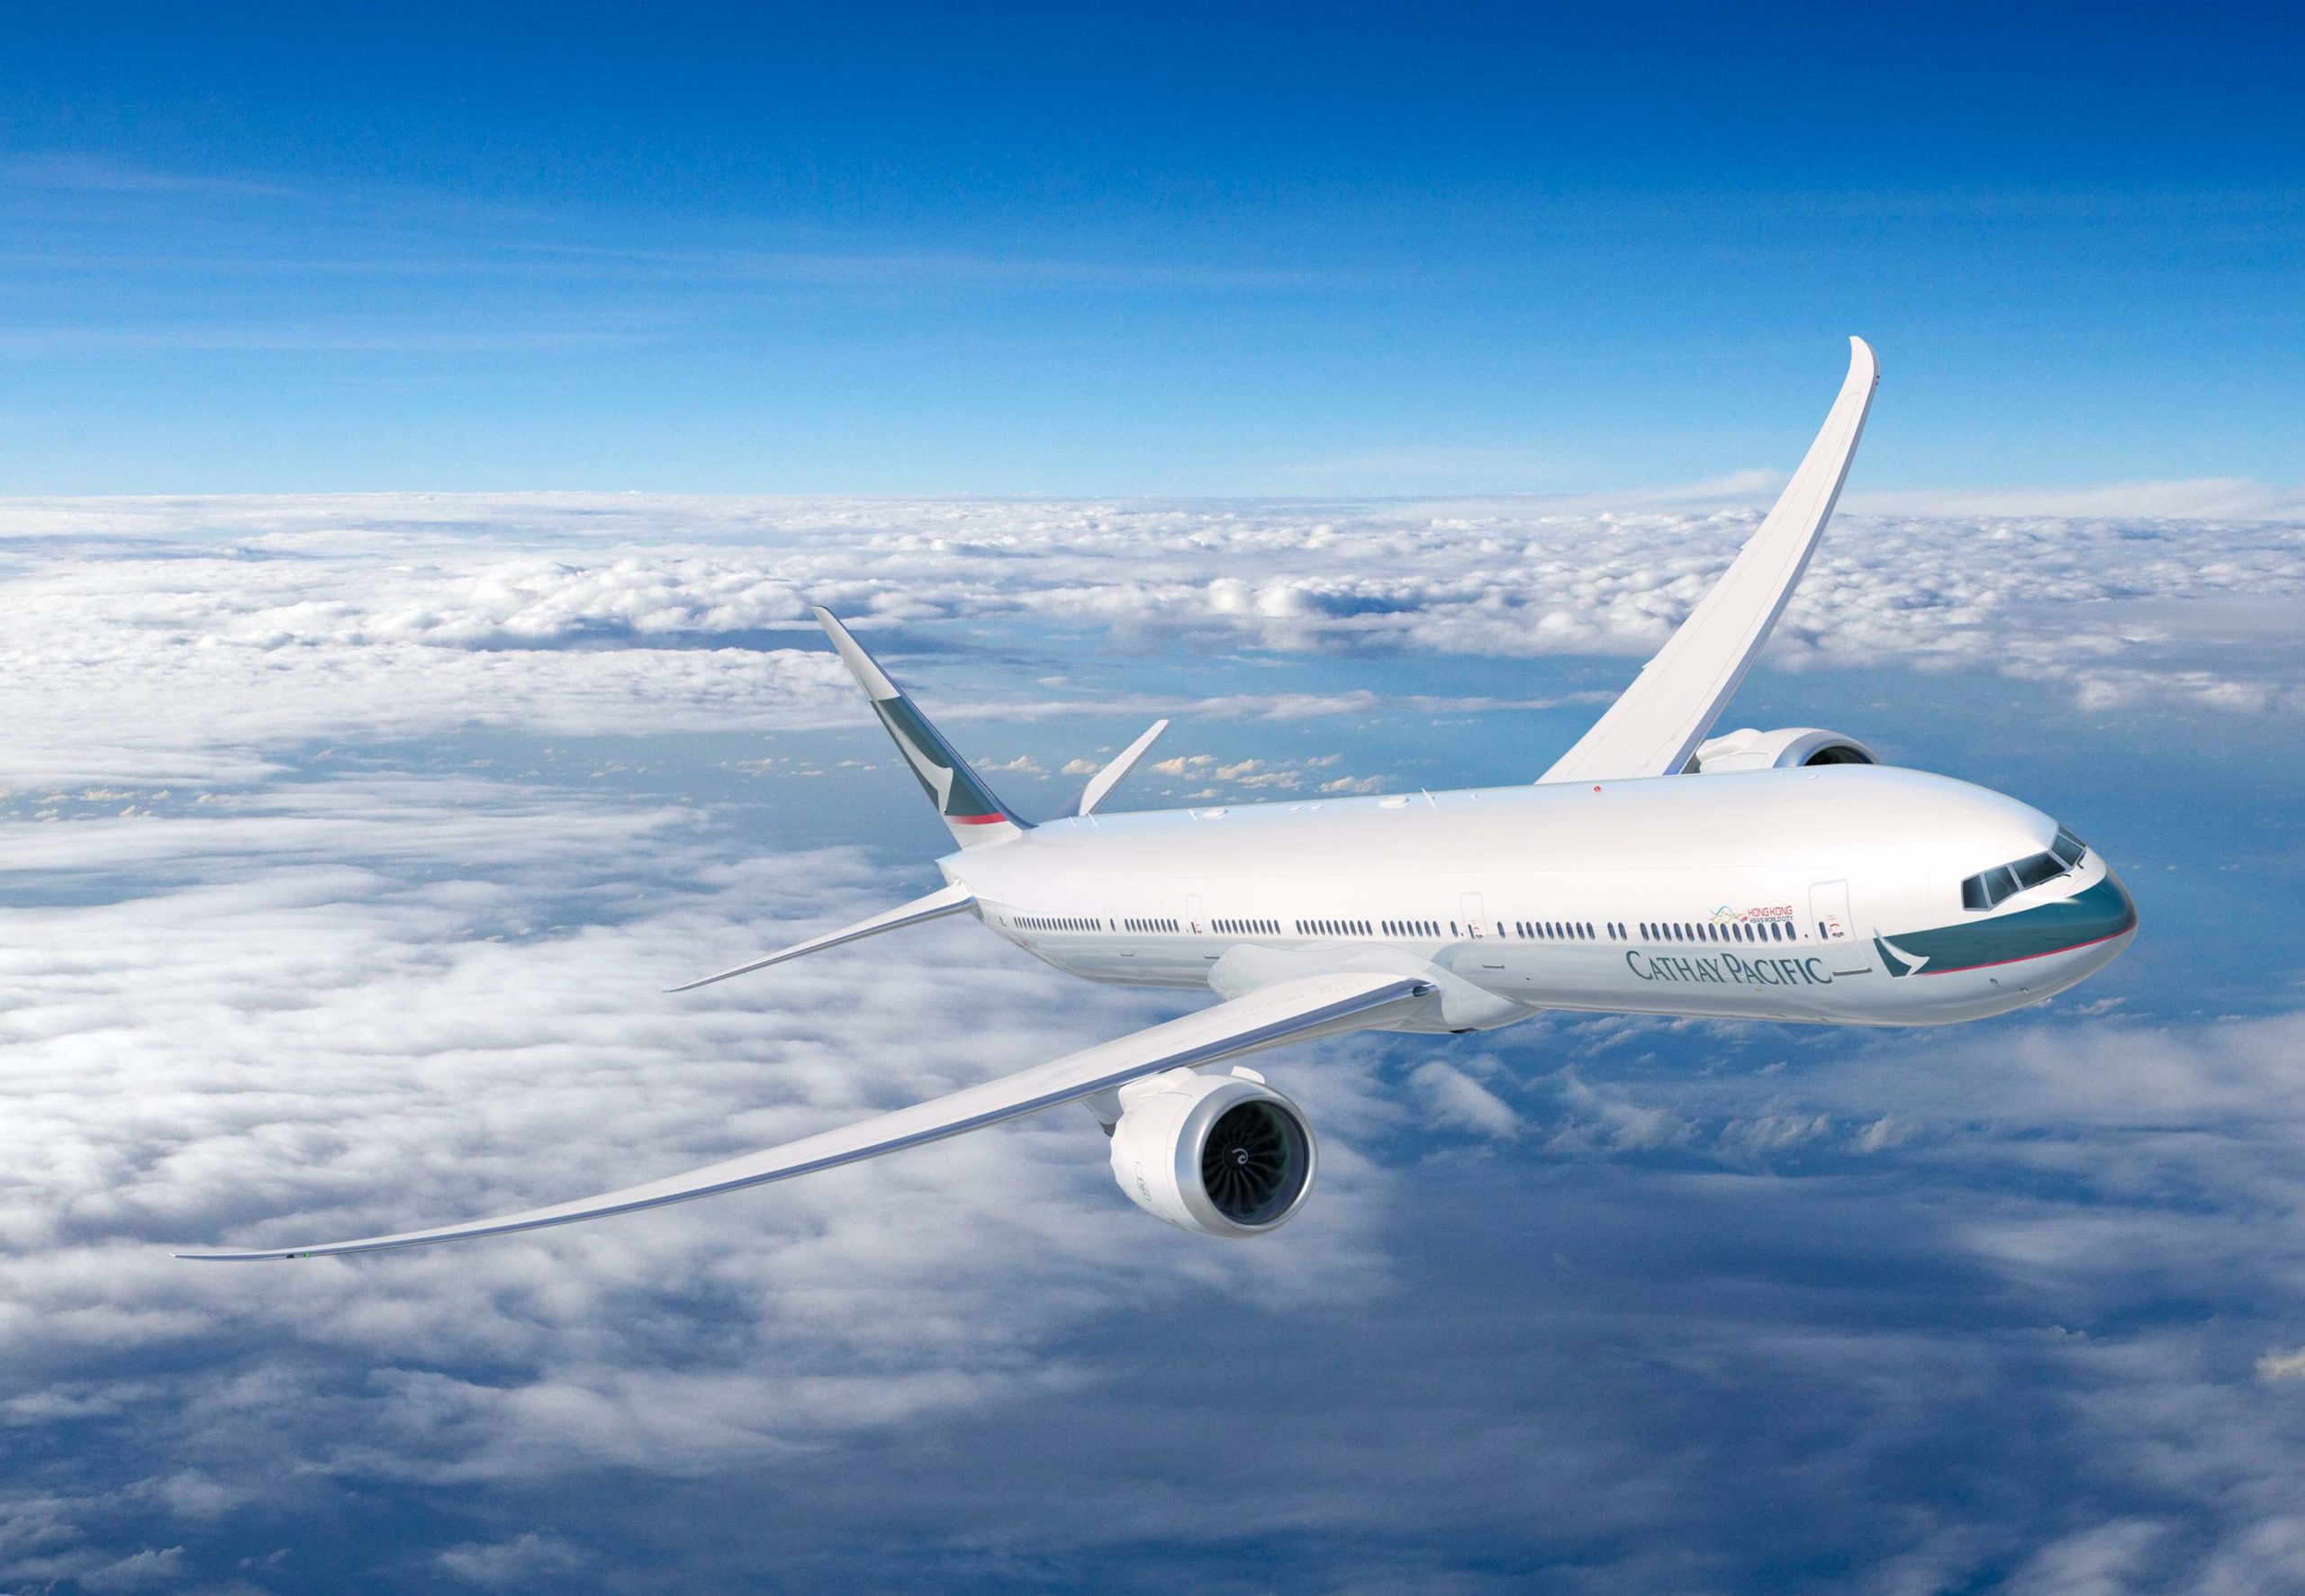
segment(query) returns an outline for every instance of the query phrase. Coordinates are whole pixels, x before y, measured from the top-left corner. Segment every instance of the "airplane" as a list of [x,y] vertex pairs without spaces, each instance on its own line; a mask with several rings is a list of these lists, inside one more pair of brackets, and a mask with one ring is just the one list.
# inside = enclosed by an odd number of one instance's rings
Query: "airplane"
[[2052,817],[2013,798],[1947,776],[1886,766],[1858,738],[1809,726],[1713,732],[1802,577],[1839,494],[1879,381],[1874,351],[1853,337],[1848,374],[1814,442],[1762,524],[1676,632],[1588,732],[1532,783],[1472,789],[1114,812],[1102,806],[1167,726],[1159,721],[1089,781],[1072,815],[1035,825],[1006,806],[832,613],[813,612],[958,844],[936,863],[946,884],[924,897],[672,990],[682,991],[962,914],[1059,970],[1103,983],[1211,992],[1217,1001],[1183,1017],[909,1107],[664,1179],[501,1217],[320,1245],[178,1253],[219,1261],[312,1258],[498,1235],[637,1212],[849,1165],[1067,1105],[1083,1105],[1105,1132],[1113,1176],[1131,1202],[1169,1224],[1213,1239],[1269,1237],[1301,1211],[1315,1186],[1318,1145],[1302,1108],[1238,1058],[1279,1046],[1364,1031],[1454,1033],[1495,1030],[1552,1010],[1879,1026],[1964,1023],[2043,1001],[2104,968],[2137,935],[2137,908],[2105,860]]

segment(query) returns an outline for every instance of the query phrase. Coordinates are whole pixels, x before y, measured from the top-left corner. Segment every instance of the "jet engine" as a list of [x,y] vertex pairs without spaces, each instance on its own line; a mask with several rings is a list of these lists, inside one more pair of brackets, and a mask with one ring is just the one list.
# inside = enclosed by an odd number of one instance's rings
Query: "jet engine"
[[1240,1240],[1273,1231],[1296,1214],[1311,1191],[1316,1161],[1315,1141],[1298,1107],[1252,1071],[1240,1068],[1222,1076],[1178,1068],[1119,1088],[1120,1115],[1111,1132],[1110,1162],[1117,1183],[1133,1202],[1159,1219],[1198,1235]]
[[1744,728],[1703,742],[1683,773],[1709,774],[1832,764],[1874,764],[1880,762],[1867,745],[1842,734],[1810,727],[1764,729]]

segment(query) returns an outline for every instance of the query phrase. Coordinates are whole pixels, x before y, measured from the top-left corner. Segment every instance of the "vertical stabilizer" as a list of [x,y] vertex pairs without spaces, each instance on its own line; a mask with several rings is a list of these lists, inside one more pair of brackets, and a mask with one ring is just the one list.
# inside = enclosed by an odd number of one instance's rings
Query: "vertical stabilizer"
[[962,848],[975,848],[1013,839],[1030,826],[1008,809],[835,617],[824,608],[812,606],[812,611]]

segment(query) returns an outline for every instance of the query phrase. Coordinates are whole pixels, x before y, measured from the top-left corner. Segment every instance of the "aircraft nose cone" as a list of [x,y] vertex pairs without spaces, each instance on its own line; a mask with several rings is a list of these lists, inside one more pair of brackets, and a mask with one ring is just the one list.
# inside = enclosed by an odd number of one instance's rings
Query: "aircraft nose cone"
[[2074,897],[2075,903],[2093,900],[2099,936],[2076,951],[2091,972],[2102,968],[2128,947],[2134,938],[2138,921],[2135,902],[2123,883],[2109,867],[2102,881]]
[[2117,895],[2121,912],[2122,932],[2120,941],[2124,947],[2138,927],[2139,918],[2133,897],[2117,875],[2109,867],[2104,879]]

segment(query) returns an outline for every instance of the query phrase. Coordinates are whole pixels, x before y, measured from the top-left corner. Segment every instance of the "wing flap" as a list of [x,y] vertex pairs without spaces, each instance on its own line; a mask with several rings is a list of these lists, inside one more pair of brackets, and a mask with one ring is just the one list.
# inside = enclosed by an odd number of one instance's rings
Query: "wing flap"
[[1850,365],[1842,388],[1810,449],[1764,522],[1719,580],[1632,684],[1577,744],[1539,779],[1541,783],[1618,780],[1678,773],[1710,732],[1759,653],[1804,571],[1835,504],[1858,443],[1878,379],[1877,361],[1865,341],[1852,337]]
[[1174,1021],[922,1104],[679,1175],[592,1197],[466,1223],[318,1245],[276,1249],[179,1252],[176,1257],[204,1261],[258,1261],[366,1252],[534,1230],[688,1201],[857,1162],[1033,1114],[1169,1069],[1198,1066],[1292,1040],[1366,1027],[1379,1011],[1419,997],[1431,988],[1424,980],[1387,974],[1333,974],[1283,981]]

